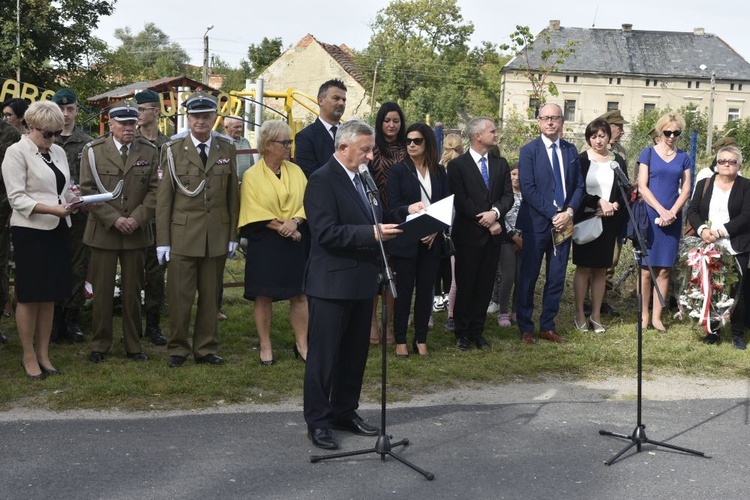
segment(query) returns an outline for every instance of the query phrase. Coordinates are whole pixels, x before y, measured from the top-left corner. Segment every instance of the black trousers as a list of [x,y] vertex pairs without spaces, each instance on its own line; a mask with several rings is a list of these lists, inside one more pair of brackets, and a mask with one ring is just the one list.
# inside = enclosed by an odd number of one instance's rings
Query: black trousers
[[412,299],[416,286],[416,295],[414,305],[414,322],[415,338],[417,343],[426,343],[428,324],[432,307],[433,289],[440,262],[440,257],[436,255],[424,244],[419,243],[417,256],[411,257],[405,257],[391,256],[390,261],[396,276],[396,283],[397,297],[394,304],[394,327],[395,343],[405,345],[408,326],[408,319],[411,309]]
[[369,334],[372,315],[372,298],[349,300],[325,299],[308,296],[309,317],[308,328],[308,351],[305,368],[304,385],[304,417],[309,429],[329,427],[334,420],[353,418],[356,414],[369,347]]
[[500,245],[491,242],[481,246],[469,246],[457,244],[455,260],[456,298],[454,308],[455,332],[456,338],[466,337],[472,340],[483,333],[486,317],[486,312],[491,296],[500,254]]

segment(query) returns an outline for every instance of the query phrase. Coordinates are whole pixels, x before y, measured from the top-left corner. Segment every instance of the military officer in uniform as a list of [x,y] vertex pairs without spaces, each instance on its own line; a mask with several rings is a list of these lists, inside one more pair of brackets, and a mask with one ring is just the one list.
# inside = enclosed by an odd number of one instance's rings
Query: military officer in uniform
[[[73,283],[71,297],[64,303],[56,303],[52,331],[51,341],[62,339],[78,342],[84,342],[83,333],[79,325],[80,312],[85,301],[84,290],[90,255],[89,248],[83,242],[83,236],[86,224],[87,216],[85,210],[70,214],[71,222],[70,233]],[[75,124],[78,111],[78,101],[76,93],[68,88],[62,88],[53,95],[52,99],[60,108],[63,113],[64,119],[62,134],[55,141],[65,150],[70,171],[70,184],[76,186],[75,192],[80,181],[80,165],[83,147],[94,139]]]
[[95,363],[101,362],[112,346],[113,334],[112,326],[115,279],[119,260],[121,280],[123,339],[127,357],[141,362],[147,359],[141,348],[141,290],[143,286],[146,249],[155,240],[150,223],[153,218],[156,203],[158,151],[154,145],[145,139],[135,137],[136,123],[138,116],[137,103],[123,100],[113,105],[109,112],[110,135],[92,142],[84,148],[81,166],[81,191],[83,195],[110,193],[115,197],[110,201],[92,205],[89,213],[83,242],[91,248],[91,258],[94,296],[93,301],[93,335],[89,360]]
[[[167,340],[164,336],[160,327],[160,318],[163,305],[165,288],[165,266],[159,265],[156,253],[156,240],[146,249],[144,295],[146,322],[144,336],[149,338],[154,345],[167,345]],[[151,90],[145,90],[135,94],[135,100],[138,105],[138,125],[136,136],[148,140],[160,150],[163,145],[169,142],[169,138],[158,129],[158,119],[160,115],[161,106],[159,94]],[[162,166],[157,166],[157,177],[160,181],[163,176]],[[155,219],[150,222],[155,235]]]
[[[217,114],[217,98],[199,90],[190,96],[185,103],[190,133],[165,145],[161,152],[161,163],[164,176],[158,187],[156,217],[157,229],[157,253],[160,263],[168,262],[167,295],[169,306],[170,337],[168,347],[170,368],[181,366],[192,351],[196,363],[218,365],[225,361],[216,354],[218,344],[216,307],[218,295],[219,276],[227,256],[236,250],[238,238],[237,227],[239,207],[239,194],[236,164],[236,149],[232,143],[211,133]],[[198,300],[192,347],[188,340],[191,311],[197,289]]]

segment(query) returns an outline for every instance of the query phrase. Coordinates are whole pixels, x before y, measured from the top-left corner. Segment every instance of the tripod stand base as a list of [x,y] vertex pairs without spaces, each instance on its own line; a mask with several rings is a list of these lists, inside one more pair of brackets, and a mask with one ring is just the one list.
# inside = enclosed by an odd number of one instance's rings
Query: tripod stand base
[[361,455],[373,453],[379,454],[382,461],[385,461],[385,456],[387,455],[399,461],[422,475],[429,480],[433,480],[435,475],[420,468],[392,452],[392,448],[400,446],[408,446],[409,440],[405,438],[394,443],[389,442],[392,436],[381,434],[378,438],[374,447],[372,448],[352,451],[327,455],[314,455],[310,457],[310,463],[316,463],[320,461]]
[[638,425],[634,430],[631,435],[616,433],[600,429],[599,434],[605,436],[611,436],[632,441],[628,445],[610,459],[604,462],[605,465],[610,465],[635,445],[637,453],[641,451],[641,445],[645,443],[687,453],[706,458],[712,458],[702,452],[657,441],[650,440],[646,435],[645,430],[645,425]]

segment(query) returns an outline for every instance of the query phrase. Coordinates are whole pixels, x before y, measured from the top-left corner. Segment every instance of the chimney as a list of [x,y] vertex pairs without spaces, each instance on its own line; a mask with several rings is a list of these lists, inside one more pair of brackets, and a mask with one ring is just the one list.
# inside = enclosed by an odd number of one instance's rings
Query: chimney
[[704,36],[705,34],[705,29],[702,27],[697,27],[693,29],[693,34],[697,36]]
[[560,27],[560,20],[550,20],[549,25],[550,32],[551,31],[559,31]]
[[633,25],[628,23],[624,24],[622,24],[622,30],[627,33],[632,32],[632,29]]

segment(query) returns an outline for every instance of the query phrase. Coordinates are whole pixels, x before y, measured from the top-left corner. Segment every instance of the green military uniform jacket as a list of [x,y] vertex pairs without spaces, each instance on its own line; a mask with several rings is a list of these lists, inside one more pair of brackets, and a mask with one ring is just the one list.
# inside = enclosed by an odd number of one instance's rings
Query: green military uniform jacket
[[[21,133],[14,127],[4,122],[0,122],[0,163],[4,160],[6,149],[21,139]],[[2,179],[2,174],[0,171],[0,207],[6,216],[6,218],[0,221],[3,225],[7,222],[7,216],[10,212],[10,207],[7,196],[5,185]]]
[[[92,173],[89,158],[89,149],[94,152],[96,170],[103,186],[108,191],[113,191],[120,180],[123,180],[122,192],[119,197],[106,203],[100,203],[92,205],[87,219],[83,242],[91,247],[109,250],[145,248],[153,243],[154,237],[149,223],[154,214],[156,202],[158,153],[157,148],[147,140],[138,137],[132,142],[125,166],[112,136],[90,142],[84,149],[81,164],[81,192],[83,196],[100,193]],[[133,217],[140,226],[137,231],[129,235],[122,233],[112,226],[119,217]]]
[[[170,246],[172,254],[194,257],[219,257],[227,254],[229,241],[238,242],[239,192],[236,165],[236,150],[234,145],[222,137],[212,136],[206,167],[202,162],[190,134],[161,147],[161,166],[164,176],[158,187],[156,215],[157,231],[157,246]],[[169,150],[173,154],[175,174],[184,188],[193,192],[205,179],[205,188],[194,197],[187,196],[174,180],[168,158]]]
[[66,153],[70,175],[71,182],[77,184],[81,184],[80,167],[82,156],[82,151],[85,145],[94,140],[94,138],[86,133],[80,127],[75,127],[71,136],[65,137],[61,136],[56,138],[56,143],[62,147]]
[[158,131],[156,141],[151,141],[145,137],[140,133],[140,128],[136,132],[136,137],[139,137],[150,142],[160,149],[165,144],[170,141],[170,137],[164,134],[160,131]]

